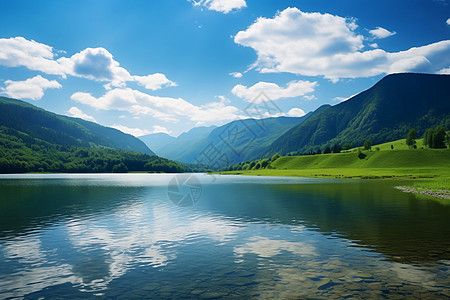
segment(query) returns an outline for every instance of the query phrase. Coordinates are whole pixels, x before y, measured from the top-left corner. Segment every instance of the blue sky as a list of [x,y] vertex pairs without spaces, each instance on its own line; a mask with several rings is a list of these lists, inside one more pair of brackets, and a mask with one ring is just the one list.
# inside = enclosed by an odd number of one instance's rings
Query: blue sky
[[[177,135],[196,126],[220,125],[250,115],[268,116],[273,115],[300,116],[325,104],[336,104],[368,88],[388,73],[413,72],[450,74],[450,4],[448,0],[368,1],[355,0],[337,1],[202,0],[106,1],[25,1],[1,1],[0,20],[0,95],[20,99],[56,113],[80,117],[136,135],[161,132]],[[275,104],[278,109],[269,111],[259,108],[264,104]]]

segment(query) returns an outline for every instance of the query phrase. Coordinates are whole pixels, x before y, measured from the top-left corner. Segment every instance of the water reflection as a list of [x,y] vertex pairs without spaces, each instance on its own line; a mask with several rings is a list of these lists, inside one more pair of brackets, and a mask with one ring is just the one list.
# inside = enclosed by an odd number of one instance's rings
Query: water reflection
[[1,196],[0,202],[0,298],[28,296],[34,298],[62,295],[71,298],[104,296],[108,298],[124,297],[129,298],[250,298],[355,297],[359,298],[396,296],[444,298],[450,294],[449,277],[449,207],[432,201],[420,200],[392,189],[390,182],[337,183],[333,180],[315,180],[267,178],[217,177],[215,182],[201,176],[203,188],[201,201],[188,208],[174,205],[167,197],[167,184],[172,177],[138,176],[98,176],[86,177],[56,176],[51,180],[0,180]]

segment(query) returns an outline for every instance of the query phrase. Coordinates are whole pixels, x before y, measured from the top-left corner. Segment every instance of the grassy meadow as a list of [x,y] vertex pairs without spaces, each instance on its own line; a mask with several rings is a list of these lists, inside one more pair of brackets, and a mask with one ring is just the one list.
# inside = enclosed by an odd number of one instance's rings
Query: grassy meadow
[[[414,179],[414,187],[418,190],[450,190],[450,149],[425,149],[422,139],[417,140],[417,149],[410,149],[403,139],[387,143],[372,146],[371,150],[366,150],[355,148],[339,153],[299,156],[284,156],[270,163],[268,168],[256,170],[241,170],[222,172],[220,174],[238,174],[245,175],[278,176],[319,177],[349,178],[362,179],[382,179],[386,178],[397,179]],[[359,156],[359,149],[364,155]]]

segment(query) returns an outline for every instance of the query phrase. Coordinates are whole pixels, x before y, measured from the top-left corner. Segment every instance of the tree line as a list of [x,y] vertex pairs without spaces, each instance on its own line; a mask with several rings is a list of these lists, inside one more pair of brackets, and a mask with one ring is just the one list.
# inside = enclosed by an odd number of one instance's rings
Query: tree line
[[21,133],[14,135],[9,135],[8,131],[0,129],[0,173],[52,172],[71,173],[94,173],[139,171],[172,173],[176,172],[199,171],[195,166],[184,165],[167,159],[156,156],[152,156],[136,152],[103,147],[91,148],[53,144],[31,137],[25,133]]

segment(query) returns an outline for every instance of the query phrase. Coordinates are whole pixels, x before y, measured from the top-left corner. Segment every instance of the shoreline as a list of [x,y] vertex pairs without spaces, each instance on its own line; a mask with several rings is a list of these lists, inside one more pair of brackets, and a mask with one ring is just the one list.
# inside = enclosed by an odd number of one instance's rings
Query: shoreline
[[409,186],[394,186],[394,188],[403,192],[426,196],[438,199],[450,200],[450,190],[446,184],[438,188],[430,187],[421,180],[432,182],[439,182],[443,180],[447,181],[448,177],[447,172],[425,172],[421,172],[417,169],[398,170],[392,169],[388,171],[386,169],[382,170],[378,169],[376,173],[373,169],[365,169],[364,171],[360,169],[344,169],[334,170],[330,169],[324,170],[310,170],[305,169],[301,170],[280,170],[267,170],[237,171],[215,172],[211,174],[253,176],[275,176],[321,178],[328,178],[361,180],[412,180],[418,183],[419,187]]
[[434,191],[430,189],[416,190],[415,188],[406,186],[395,186],[394,188],[406,193],[411,193],[416,194],[433,197],[442,199],[446,199],[450,200],[450,191],[448,190],[440,190]]

